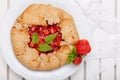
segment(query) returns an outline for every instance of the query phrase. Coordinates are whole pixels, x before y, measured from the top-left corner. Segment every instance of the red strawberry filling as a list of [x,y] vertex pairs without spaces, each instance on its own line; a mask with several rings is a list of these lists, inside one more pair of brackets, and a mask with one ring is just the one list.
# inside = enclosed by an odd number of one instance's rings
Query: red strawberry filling
[[[29,31],[28,31],[30,36],[30,40],[29,45],[31,48],[34,48],[39,51],[39,54],[44,53],[38,50],[38,46],[41,44],[45,44],[46,42],[45,41],[46,37],[50,35],[51,34],[56,34],[56,35],[55,39],[48,45],[50,46],[54,49],[51,51],[43,52],[46,54],[50,52],[59,50],[60,46],[60,42],[62,41],[62,33],[60,31],[60,27],[56,25],[43,26],[35,25],[31,25],[33,26],[29,27]],[[37,44],[35,44],[32,42],[32,38],[34,33],[37,33],[38,35],[38,39],[39,39]]]

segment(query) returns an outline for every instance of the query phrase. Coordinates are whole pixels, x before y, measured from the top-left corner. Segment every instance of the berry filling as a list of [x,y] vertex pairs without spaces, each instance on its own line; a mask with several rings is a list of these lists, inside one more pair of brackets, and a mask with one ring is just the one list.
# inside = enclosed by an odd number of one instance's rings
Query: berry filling
[[39,54],[43,53],[47,54],[47,53],[59,50],[60,46],[60,42],[62,41],[62,33],[60,31],[60,27],[56,25],[43,26],[35,25],[31,25],[33,26],[29,27],[29,31],[28,31],[30,36],[30,40],[29,45],[30,47],[35,49],[38,50]]

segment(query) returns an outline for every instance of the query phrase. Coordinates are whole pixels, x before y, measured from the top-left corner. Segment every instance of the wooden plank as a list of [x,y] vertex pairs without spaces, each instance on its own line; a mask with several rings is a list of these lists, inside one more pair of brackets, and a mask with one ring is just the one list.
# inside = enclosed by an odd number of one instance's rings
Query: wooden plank
[[86,80],[99,80],[99,70],[100,66],[99,63],[99,59],[92,59],[94,60],[90,60],[86,62]]
[[117,7],[117,19],[119,22],[120,24],[120,0],[117,0],[117,5],[116,3]]
[[102,3],[103,8],[109,12],[109,14],[111,14],[114,18],[115,12],[115,0],[103,0],[101,1]]
[[14,7],[20,3],[16,0],[10,0],[9,2],[9,6],[12,7]]
[[[116,79],[115,74],[114,60],[115,59],[101,59],[101,66],[102,64],[101,69],[102,73],[101,74],[101,80],[115,80]],[[101,3],[105,11],[106,9],[108,14],[109,13],[110,16],[111,14],[111,17],[115,17],[116,13],[115,14],[116,9],[115,5],[116,6],[115,4],[115,0],[101,0]]]
[[[8,72],[9,76],[9,80],[22,80],[22,77],[21,77],[14,72],[9,68],[9,74]],[[9,0],[9,8],[12,7],[14,7],[19,4],[22,0],[18,2],[17,0]]]
[[[94,68],[97,72],[99,68],[99,65],[98,60],[91,60],[89,61],[84,61],[81,65],[78,71],[71,76],[71,80],[94,80],[93,76],[95,75],[96,79],[95,77],[95,80],[98,80],[99,75],[94,74]],[[91,1],[95,2],[93,1],[98,1],[99,3],[99,0],[73,0],[75,1],[79,4],[81,8],[86,9],[88,9],[90,1],[91,3]],[[93,74],[91,76],[91,72],[92,70]]]
[[3,16],[7,9],[7,0],[0,0],[0,20],[2,20]]
[[113,68],[107,71],[102,73],[102,80],[114,80],[114,69]]
[[[120,73],[120,58],[117,58],[117,62],[116,71],[117,76],[116,74],[116,80],[120,80],[120,75],[119,77]],[[120,0],[118,0],[116,1],[117,5],[116,3],[117,7],[117,19],[120,24]],[[120,54],[120,53],[119,52],[119,54]]]
[[20,1],[19,2],[16,0],[10,0],[9,3],[9,7],[14,7],[18,5],[19,5]]
[[[2,53],[0,48],[0,80],[7,80],[7,65],[4,60],[2,56]],[[7,9],[7,0],[0,0],[0,22],[2,20],[3,16]]]
[[77,72],[76,72],[71,76],[71,80],[84,80],[84,70],[85,66],[84,68],[85,63],[83,61],[80,65],[80,66]]
[[94,59],[92,60],[87,61],[83,63],[82,63],[79,69],[75,74],[71,76],[71,80],[99,80],[99,72],[100,66],[99,61],[100,63],[99,59]]
[[9,5],[10,7],[14,7],[21,4],[24,4],[25,1],[24,0],[20,0],[18,3],[18,0],[10,0],[9,2],[10,4]]
[[9,80],[22,80],[22,78],[10,69],[9,70]]
[[63,80],[69,80],[69,78],[65,79]]
[[[99,80],[99,72],[98,74],[99,68],[99,60],[96,59],[96,60],[85,61],[83,64],[80,65],[82,66],[73,76],[72,74],[71,80]],[[87,9],[89,7],[89,3],[92,1],[93,2],[101,2],[98,0],[75,0],[77,3],[78,1],[78,3],[82,8]]]
[[7,80],[7,65],[4,60],[1,53],[1,48],[0,51],[0,80]]
[[116,70],[116,80],[120,80],[120,58],[117,58],[116,63],[117,61]]
[[102,59],[101,62],[102,68],[101,69],[102,75],[101,76],[101,80],[114,80],[115,79],[114,72],[114,61],[115,63],[114,59],[115,58],[111,59]]
[[89,4],[91,0],[73,0],[76,2],[84,9],[88,9],[89,5]]

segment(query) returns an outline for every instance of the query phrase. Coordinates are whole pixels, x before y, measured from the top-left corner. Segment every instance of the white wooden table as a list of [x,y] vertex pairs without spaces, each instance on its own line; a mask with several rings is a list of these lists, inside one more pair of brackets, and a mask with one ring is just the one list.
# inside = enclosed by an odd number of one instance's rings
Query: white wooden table
[[[98,58],[96,59],[90,60],[89,62],[85,61],[81,64],[80,69],[78,71],[68,78],[65,80],[120,80],[120,58],[115,59],[113,58]],[[88,8],[86,7],[92,3],[90,2],[94,3],[98,3],[102,5],[105,9],[109,11],[112,16],[114,16],[119,22],[120,20],[120,0],[74,0],[78,5],[83,7],[86,8]],[[0,80],[25,80],[24,78],[20,76],[13,72],[5,62],[4,59],[3,60],[1,53],[0,55]],[[24,0],[0,0],[0,19],[1,21],[3,17],[4,19],[4,15],[9,8],[12,7],[16,7],[17,4],[24,2]],[[102,67],[106,66],[109,63],[117,64],[116,63],[118,64],[111,67],[110,68],[110,69],[102,71],[103,72],[97,73],[95,75],[90,76],[91,72],[92,68],[93,70],[93,72],[98,70],[99,71]],[[108,66],[112,66],[110,65],[108,65]],[[95,77],[95,78],[92,77],[96,76]]]

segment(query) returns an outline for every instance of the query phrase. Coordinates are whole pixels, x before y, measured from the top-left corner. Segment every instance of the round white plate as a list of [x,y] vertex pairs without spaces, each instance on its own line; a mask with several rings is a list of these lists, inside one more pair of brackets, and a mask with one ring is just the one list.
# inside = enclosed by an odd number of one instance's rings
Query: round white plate
[[82,13],[80,10],[79,6],[72,0],[41,0],[28,0],[30,1],[25,1],[24,4],[20,4],[16,6],[9,9],[4,19],[2,20],[0,32],[1,38],[0,42],[2,43],[0,43],[2,50],[2,54],[5,60],[12,70],[21,76],[27,79],[32,80],[61,80],[66,78],[71,75],[76,71],[78,70],[79,66],[75,66],[71,64],[70,65],[66,65],[60,68],[50,71],[33,71],[28,69],[17,60],[14,54],[11,43],[10,31],[13,24],[16,19],[29,5],[34,3],[41,4],[50,4],[56,7],[58,7],[64,10],[73,16],[74,20],[75,23],[79,34],[81,38],[83,38],[90,39],[89,30],[88,26],[86,25],[87,23],[86,24],[87,19]]

